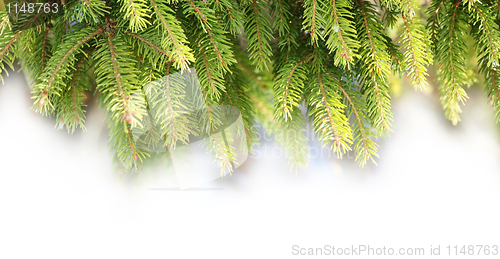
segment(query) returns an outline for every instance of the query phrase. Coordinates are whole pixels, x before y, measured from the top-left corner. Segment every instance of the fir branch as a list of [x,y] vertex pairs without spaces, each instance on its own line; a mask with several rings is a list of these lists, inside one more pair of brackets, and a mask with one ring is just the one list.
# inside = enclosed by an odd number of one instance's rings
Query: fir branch
[[306,165],[308,156],[307,143],[307,137],[302,133],[305,127],[305,122],[302,113],[299,108],[299,104],[304,87],[304,82],[307,76],[306,67],[304,63],[310,61],[310,56],[298,62],[296,56],[290,59],[278,70],[273,88],[274,90],[274,122],[280,124],[280,131],[276,134],[276,138],[281,144],[289,161],[289,165],[293,168],[302,167]]
[[5,10],[1,10],[3,11],[0,11],[0,17],[3,17],[1,18],[0,27],[0,35],[3,34],[4,30],[8,27],[11,28],[8,14]]
[[400,0],[398,6],[400,8],[403,18],[411,20],[412,19],[417,15],[417,11],[419,10],[419,6],[420,2],[417,0]]
[[4,60],[3,59],[7,54],[12,46],[15,42],[20,35],[21,37],[21,32],[18,32],[10,38],[4,46],[2,50],[1,52],[0,50],[0,60]]
[[348,76],[347,82],[339,80],[335,75],[335,71],[329,71],[333,73],[326,72],[326,75],[331,77],[339,83],[334,85],[338,88],[343,95],[347,106],[348,113],[355,117],[353,124],[354,128],[353,132],[354,148],[356,155],[355,160],[359,162],[361,166],[366,165],[366,162],[370,160],[376,165],[374,157],[378,157],[377,152],[378,145],[371,139],[376,137],[372,130],[365,125],[369,125],[369,120],[365,104],[360,93],[355,90],[348,82],[352,76]]
[[436,57],[438,64],[439,79],[441,83],[439,90],[441,95],[440,99],[446,116],[455,126],[460,120],[461,109],[459,103],[463,103],[468,98],[463,86],[467,84],[467,80],[465,60],[464,52],[465,54],[466,45],[463,36],[465,33],[464,22],[465,24],[465,14],[460,7],[460,3],[458,2],[447,7],[448,11],[443,18],[443,23],[450,26],[442,30],[439,34],[439,42],[436,48],[437,50]]
[[72,18],[72,20],[78,21],[82,23],[89,23],[93,25],[96,25],[102,22],[105,15],[109,13],[110,8],[106,5],[106,1],[100,0],[84,0],[80,1],[76,0],[72,0],[65,4],[64,3],[64,8],[67,14],[71,13],[72,17],[68,15],[63,15],[66,16],[62,19],[67,19]]
[[66,126],[69,133],[73,133],[78,126],[84,130],[86,130],[84,125],[85,121],[85,112],[82,108],[86,106],[84,102],[86,98],[85,92],[90,90],[89,83],[89,79],[86,73],[86,65],[89,53],[92,49],[91,48],[83,54],[79,55],[78,61],[75,65],[74,71],[70,77],[66,79],[68,87],[64,89],[60,99],[58,101],[59,105],[56,107],[57,115],[57,123],[62,126]]
[[321,14],[323,11],[318,0],[305,0],[304,3],[304,12],[303,29],[310,33],[311,42],[316,45],[318,38],[322,39],[320,31],[321,28],[324,27],[325,22]]
[[472,33],[476,40],[476,44],[479,55],[480,62],[487,66],[492,66],[496,68],[499,64],[500,56],[500,42],[497,41],[499,38],[500,33],[497,25],[495,24],[494,19],[489,11],[483,6],[478,4],[473,6],[473,12],[471,12],[470,17],[473,25],[472,29]]
[[[39,18],[43,15],[43,13],[33,14],[24,14],[15,22],[14,26],[10,23],[9,16],[5,10],[0,11],[0,15],[2,21],[0,24],[0,35],[4,35],[0,40],[0,47],[2,47],[0,54],[0,72],[5,71],[4,61],[12,70],[14,61],[18,53],[17,43],[18,39],[22,39],[22,32],[38,22]],[[0,74],[0,79],[3,83],[3,78]],[[7,29],[8,26],[11,29]]]
[[106,32],[106,37],[98,42],[98,47],[93,56],[96,61],[95,66],[102,68],[96,72],[97,89],[101,93],[99,101],[101,105],[107,113],[109,122],[110,134],[111,141],[119,159],[128,168],[136,167],[138,163],[149,155],[137,148],[131,129],[139,125],[142,117],[146,114],[146,107],[141,103],[145,101],[132,95],[139,89],[140,80],[138,78],[137,65],[134,60],[125,58],[132,52],[120,34],[115,34],[114,30],[110,30]]
[[[300,44],[310,44],[310,40],[308,41],[307,37],[300,37],[303,33],[302,27],[303,21],[299,17],[303,15],[303,11],[295,5],[292,10],[292,6],[289,7],[290,14],[287,28],[283,32],[278,39],[278,47],[273,55],[275,60],[273,70],[278,71],[284,63],[288,61],[289,56],[300,55],[298,52]],[[283,4],[282,8],[284,8],[288,5]],[[283,12],[288,12],[285,8]]]
[[221,100],[222,105],[228,104],[239,110],[239,112],[233,111],[237,119],[240,113],[243,122],[244,132],[245,135],[243,139],[246,143],[247,151],[253,152],[253,147],[258,144],[258,140],[256,134],[252,129],[254,117],[254,113],[250,104],[250,100],[248,94],[243,90],[247,87],[245,81],[241,80],[242,76],[242,71],[240,71],[236,68],[233,69],[233,74],[226,74],[226,91],[225,96]]
[[353,17],[350,7],[352,4],[348,1],[331,0],[326,7],[326,18],[328,26],[326,28],[327,39],[326,44],[330,51],[330,53],[333,52],[334,58],[334,65],[343,67],[350,69],[351,65],[357,56],[357,52],[359,45],[356,35],[356,30],[352,21]]
[[432,45],[432,50],[436,53],[437,39],[439,31],[442,29],[442,17],[444,14],[444,9],[445,9],[443,5],[445,2],[444,0],[440,0],[438,1],[432,1],[431,5],[427,11],[429,15],[427,22],[427,29],[430,33],[431,40],[433,44]]
[[48,51],[47,47],[49,43],[48,42],[48,36],[50,28],[51,27],[47,26],[44,31],[43,36],[42,46],[41,51],[41,68],[42,66],[41,72],[43,73],[44,68],[45,70],[46,62],[46,58],[48,55]]
[[202,94],[195,94],[195,107],[201,107],[201,109],[197,109],[196,113],[197,113],[196,117],[198,120],[197,126],[199,136],[203,137],[202,146],[206,146],[207,151],[213,153],[213,161],[218,162],[221,169],[221,176],[225,176],[226,172],[232,173],[234,165],[237,161],[236,153],[233,146],[229,144],[234,141],[226,141],[226,135],[218,132],[225,130],[220,128],[224,126],[223,120],[225,110],[224,106],[215,105],[216,101],[212,100],[205,90],[201,87]]
[[36,29],[32,29],[25,31],[23,31],[21,39],[24,43],[19,45],[18,51],[20,56],[26,57],[22,65],[21,69],[27,72],[34,84],[40,83],[39,77],[44,71],[46,67],[48,61],[52,56],[52,46],[51,41],[49,37],[49,33],[52,26],[49,24],[42,24]]
[[[190,11],[194,12],[190,6],[186,4],[187,10],[185,10],[186,16],[182,15],[180,17],[184,30],[188,33],[190,45],[194,52],[195,61],[194,65],[198,74],[198,78],[201,86],[209,95],[212,100],[219,100],[225,88],[224,83],[224,75],[229,70],[228,65],[235,62],[230,45],[222,30],[216,24],[210,32],[215,34],[204,33],[204,23],[198,20],[188,19],[194,15]],[[208,8],[200,9],[196,7],[198,13],[203,11],[208,14],[205,17],[206,22],[212,21],[213,17]],[[214,42],[213,36],[217,36],[217,42]],[[190,2],[194,4],[191,0]]]
[[54,108],[52,102],[46,98],[50,95],[59,95],[59,92],[64,85],[63,79],[69,71],[69,67],[75,62],[77,53],[82,52],[81,47],[90,40],[104,31],[102,28],[97,29],[90,27],[86,27],[81,29],[77,29],[68,34],[65,41],[51,58],[48,63],[46,71],[41,75],[40,82],[32,89],[35,111],[47,114],[52,112]]
[[272,38],[270,21],[265,16],[265,12],[262,6],[262,1],[252,0],[246,7],[245,12],[246,13],[244,26],[245,34],[248,40],[247,49],[249,53],[249,57],[259,70],[267,70],[270,62],[270,58],[272,55],[272,51],[269,42]]
[[157,28],[159,28],[162,36],[162,48],[172,53],[171,56],[173,57],[176,69],[187,69],[189,63],[194,61],[194,57],[190,48],[189,49],[187,38],[178,20],[174,17],[172,9],[166,4],[165,0],[149,0],[154,12],[154,16],[158,22],[157,23]]
[[383,134],[391,130],[392,113],[391,110],[390,98],[387,81],[390,70],[389,64],[390,58],[387,52],[384,48],[383,30],[379,19],[375,12],[372,4],[363,0],[357,0],[355,5],[358,10],[356,27],[358,32],[358,38],[360,42],[360,49],[359,47],[360,59],[357,65],[357,69],[362,87],[362,92],[367,95],[367,106],[372,126],[376,128],[379,134]]
[[490,99],[495,113],[495,117],[496,121],[500,121],[500,97],[499,93],[500,81],[500,76],[498,71],[500,62],[500,31],[498,30],[498,26],[494,21],[494,13],[482,4],[478,3],[473,6],[469,13],[469,19],[472,26],[471,33],[475,41],[475,48],[479,58],[478,63],[480,68],[480,72],[484,74],[485,78],[485,89],[488,99]]
[[382,20],[386,26],[392,29],[396,24],[399,16],[401,13],[401,9],[400,5],[401,3],[397,1],[385,0],[381,0],[380,3],[381,8],[383,12]]
[[282,37],[286,35],[290,32],[289,20],[291,15],[290,6],[287,0],[273,0],[271,6],[274,8],[271,8],[272,13],[275,17],[274,22],[272,26],[273,29],[278,31],[278,36]]
[[391,63],[392,71],[393,71],[401,76],[401,74],[405,71],[406,67],[406,63],[404,61],[404,55],[398,50],[397,46],[393,43],[391,38],[385,35],[383,35],[383,36],[385,40],[386,48],[388,53],[391,58]]
[[345,105],[341,102],[341,98],[336,89],[332,85],[337,83],[325,74],[326,70],[324,56],[326,49],[322,46],[313,45],[310,61],[308,61],[310,74],[304,93],[304,97],[308,108],[309,115],[312,119],[313,125],[317,136],[323,144],[332,143],[330,147],[332,148],[339,158],[346,152],[350,150],[349,146],[352,142],[352,131],[347,118],[344,113]]
[[352,131],[347,118],[344,113],[345,106],[341,101],[341,97],[337,92],[334,85],[339,83],[334,81],[331,77],[327,77],[323,72],[317,72],[313,80],[310,80],[307,87],[307,101],[309,109],[309,114],[313,119],[313,124],[318,137],[325,145],[330,142],[332,143],[331,147],[339,158],[351,148],[349,147],[352,143]]
[[[186,18],[193,16],[197,18],[198,22],[189,22],[193,28],[189,31],[198,33],[198,44],[208,45],[207,39],[211,45],[209,49],[214,51],[219,62],[218,66],[224,71],[228,71],[229,66],[234,63],[233,53],[232,52],[227,39],[225,36],[225,32],[216,21],[213,10],[209,8],[203,3],[193,0],[185,0],[188,2],[184,5]],[[206,34],[200,32],[200,27]]]
[[150,24],[149,19],[151,18],[151,14],[149,14],[150,10],[147,8],[145,0],[117,0],[120,2],[121,6],[120,12],[122,12],[125,19],[120,21],[120,27],[128,23],[128,28],[133,32],[137,32],[143,29],[148,27]]
[[169,57],[170,55],[169,53],[159,46],[155,44],[155,43],[146,38],[139,35],[135,33],[133,33],[127,30],[124,30],[125,33],[133,37],[138,40],[147,45],[157,52],[159,54],[166,55],[164,56]]
[[[314,0],[294,1],[272,0],[62,0],[62,14],[49,13],[18,15],[11,24],[5,11],[0,12],[0,72],[18,60],[36,83],[32,90],[35,110],[46,115],[56,114],[59,125],[65,125],[71,133],[79,126],[83,128],[86,92],[90,87],[89,81],[95,77],[100,104],[106,113],[110,129],[110,141],[117,157],[128,169],[135,169],[156,145],[165,145],[169,150],[188,141],[188,134],[207,137],[204,144],[225,171],[231,171],[237,161],[234,140],[241,139],[251,148],[256,142],[252,128],[254,120],[275,133],[277,141],[283,146],[290,164],[304,166],[307,161],[307,138],[303,133],[305,122],[300,106],[305,104],[317,136],[340,155],[352,148],[361,167],[377,156],[375,138],[391,130],[392,116],[389,83],[392,71],[400,75],[404,70],[418,89],[426,86],[427,69],[435,55],[441,100],[446,116],[455,123],[459,121],[460,104],[468,98],[463,87],[471,84],[466,32],[473,37],[480,72],[484,77],[486,95],[494,109],[496,119],[500,121],[500,37],[498,0],[481,2],[470,0],[459,2],[432,0],[426,28],[419,16],[422,4],[417,0],[379,0],[380,8],[372,2],[363,0]],[[195,71],[198,77],[189,79],[189,84],[200,84],[198,96],[186,102],[185,86],[175,71],[182,71],[181,76]],[[240,115],[241,132],[223,137],[219,134],[225,116],[235,117]],[[399,30],[399,41],[396,46],[388,35]],[[402,27],[387,31],[396,24],[398,18]],[[196,113],[190,107],[201,108]]]
[[427,51],[427,40],[423,37],[426,35],[425,28],[418,20],[418,18],[411,19],[410,16],[403,14],[402,16],[404,23],[404,27],[400,35],[401,50],[405,50],[404,55],[408,70],[407,74],[411,77],[413,85],[420,90],[424,90],[428,84],[426,80],[427,72],[426,66],[431,63],[432,56]]
[[304,81],[306,78],[306,71],[302,61],[298,62],[291,60],[286,64],[284,65],[280,71],[278,71],[274,87],[274,97],[276,117],[283,117],[285,122],[290,119],[292,119],[292,115],[293,107],[298,107],[301,96],[304,86]]
[[500,72],[495,69],[487,68],[481,70],[481,72],[485,74],[486,89],[485,87],[485,89],[487,97],[490,101],[490,105],[492,106],[494,113],[495,119],[497,122],[500,121]]
[[[194,129],[191,128],[193,123],[189,115],[193,108],[189,107],[186,95],[188,90],[186,78],[179,72],[176,73],[170,66],[167,66],[165,75],[147,84],[144,88],[150,106],[150,110],[154,111],[153,115],[156,124],[160,125],[165,142],[165,146],[169,149],[175,149],[178,142],[184,144],[188,144],[190,135]],[[159,71],[155,71],[155,78],[159,76]]]
[[4,84],[3,76],[2,78],[1,72],[5,72],[8,76],[8,72],[5,68],[5,62],[12,70],[14,67],[14,61],[16,57],[15,43],[17,39],[21,36],[21,31],[20,31],[15,34],[11,34],[13,33],[9,30],[8,32],[4,32],[5,36],[0,39],[0,45],[2,48],[0,52],[0,79]]
[[227,0],[212,0],[211,4],[216,12],[222,15],[222,19],[224,20],[224,29],[228,31],[232,34],[236,36],[242,32],[244,17],[243,19],[243,14],[238,5],[235,1]]

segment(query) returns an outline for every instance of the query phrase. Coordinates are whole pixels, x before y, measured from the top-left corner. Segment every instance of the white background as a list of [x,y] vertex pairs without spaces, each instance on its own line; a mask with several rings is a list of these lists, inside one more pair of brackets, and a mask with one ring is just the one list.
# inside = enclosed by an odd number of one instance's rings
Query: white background
[[[0,258],[300,258],[308,256],[292,256],[292,246],[307,247],[366,245],[374,247],[411,248],[425,248],[426,256],[408,258],[484,258],[481,256],[428,256],[430,246],[441,245],[441,253],[445,254],[447,245],[500,245],[500,154],[499,135],[491,113],[481,94],[472,96],[465,109],[462,123],[455,128],[444,119],[436,97],[409,91],[393,102],[395,117],[394,133],[380,141],[378,165],[361,169],[350,159],[312,159],[309,167],[296,173],[290,172],[285,157],[265,155],[251,157],[231,176],[211,182],[193,191],[176,191],[174,177],[168,182],[151,177],[138,181],[120,179],[113,174],[111,160],[108,150],[106,126],[100,110],[94,105],[87,114],[87,133],[79,131],[70,136],[65,130],[54,130],[54,120],[32,113],[29,90],[23,75],[12,73],[0,87],[0,252]],[[263,140],[260,151],[274,147],[273,142]],[[387,258],[387,256],[352,256],[343,258]]]

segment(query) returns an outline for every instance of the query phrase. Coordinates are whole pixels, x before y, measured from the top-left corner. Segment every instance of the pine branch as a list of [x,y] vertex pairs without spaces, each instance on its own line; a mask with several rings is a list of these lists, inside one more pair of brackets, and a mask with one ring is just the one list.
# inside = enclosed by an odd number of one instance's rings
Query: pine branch
[[402,7],[403,4],[407,3],[408,0],[393,1],[391,0],[380,0],[379,2],[381,7],[382,7],[388,10],[395,11],[401,11]]
[[174,58],[174,66],[178,69],[187,69],[190,62],[194,62],[194,57],[190,48],[189,49],[187,38],[179,22],[175,17],[171,8],[167,4],[166,0],[149,0],[154,13],[153,17],[156,18],[156,28],[162,37],[161,44],[162,48],[171,53],[168,58]]
[[259,70],[267,70],[270,62],[270,58],[272,55],[272,51],[269,42],[272,38],[270,22],[266,16],[262,5],[262,1],[253,0],[245,7],[245,21],[244,25],[245,35],[248,40],[247,49],[249,53],[249,57]]
[[155,123],[161,126],[161,131],[165,140],[165,146],[169,149],[175,149],[178,142],[184,144],[188,144],[189,140],[189,135],[194,131],[193,124],[189,115],[192,111],[193,107],[189,107],[186,95],[188,90],[186,78],[179,72],[176,73],[170,66],[167,66],[165,76],[152,81],[144,87],[148,101],[150,105],[150,110],[154,111],[154,117]]
[[33,38],[33,42],[25,41],[21,48],[22,55],[26,57],[22,69],[29,72],[30,77],[34,79],[36,83],[40,83],[36,80],[38,80],[40,76],[44,71],[47,65],[48,61],[52,56],[52,45],[51,40],[49,37],[49,33],[52,25],[46,24],[42,24],[38,30],[31,30],[23,32]]
[[355,6],[358,10],[356,19],[357,23],[356,26],[360,43],[359,54],[360,52],[360,59],[357,65],[357,69],[362,87],[362,93],[366,95],[368,112],[373,127],[375,127],[380,135],[392,130],[391,129],[392,114],[388,86],[388,76],[390,72],[389,63],[391,59],[384,48],[383,28],[372,4],[363,0],[357,0]]
[[160,45],[160,41],[157,36],[154,30],[145,30],[139,34],[133,33],[127,30],[120,30],[124,32],[122,36],[127,42],[133,48],[136,55],[144,60],[145,59],[157,69],[163,69],[166,65],[171,63],[172,61],[170,58],[171,54],[164,49]]
[[322,16],[323,11],[321,5],[321,3],[317,0],[305,0],[304,3],[304,16],[303,25],[302,29],[309,33],[310,33],[311,42],[316,45],[318,39],[322,39],[322,35],[320,31],[322,27],[325,27],[326,22]]
[[98,48],[94,55],[96,62],[95,66],[102,68],[96,72],[97,88],[101,94],[100,99],[100,104],[107,112],[109,123],[111,141],[119,159],[128,168],[136,167],[138,162],[143,160],[148,154],[137,148],[131,130],[131,128],[136,126],[141,121],[141,117],[146,115],[146,107],[140,104],[145,100],[130,98],[139,88],[140,81],[138,78],[137,66],[133,60],[127,59],[124,54],[131,54],[131,51],[119,34],[116,34],[112,31],[108,31],[105,38],[98,41]]
[[86,131],[84,124],[85,122],[85,112],[82,108],[86,106],[85,102],[86,98],[86,92],[90,90],[89,78],[86,73],[88,68],[88,56],[91,50],[90,48],[83,54],[78,55],[78,61],[75,65],[70,77],[66,79],[68,88],[64,89],[59,100],[57,101],[58,105],[56,106],[57,116],[56,123],[62,126],[66,126],[68,132],[72,134],[78,126]]
[[419,9],[418,4],[418,0],[404,0],[401,6],[403,22],[403,28],[400,35],[401,50],[404,50],[405,61],[408,69],[407,75],[412,79],[411,83],[416,88],[423,90],[427,87],[428,84],[426,80],[427,72],[427,66],[432,63],[432,55],[428,52],[430,42],[426,35],[428,35],[425,27],[421,22],[419,17],[416,12]]
[[240,71],[236,68],[233,68],[233,74],[226,74],[226,91],[225,95],[221,100],[221,105],[230,105],[238,109],[240,112],[234,111],[235,116],[237,117],[241,114],[244,130],[244,136],[239,136],[246,142],[246,146],[247,150],[253,153],[253,147],[257,145],[258,143],[257,135],[254,131],[253,126],[254,114],[251,106],[249,97],[244,90],[247,86],[245,81],[241,80],[242,76],[242,71]]
[[235,142],[231,139],[227,140],[227,135],[222,134],[224,123],[224,117],[225,107],[217,104],[207,93],[202,87],[200,94],[194,93],[195,98],[194,107],[202,107],[196,110],[196,118],[198,119],[197,126],[199,137],[203,138],[202,146],[206,146],[208,152],[212,153],[214,162],[218,162],[221,169],[221,176],[224,176],[227,171],[230,175],[233,170],[233,165],[237,163],[237,154],[233,146],[228,143]]
[[[425,88],[428,67],[435,56],[441,101],[446,115],[455,124],[459,121],[460,103],[468,99],[463,86],[470,86],[475,78],[470,67],[467,31],[474,38],[479,70],[484,76],[486,94],[495,112],[496,119],[500,121],[500,75],[498,71],[500,59],[499,0],[453,2],[433,0],[429,9],[426,27],[419,16],[422,3],[418,0],[379,0],[378,5],[368,0],[306,0],[302,1],[264,0],[57,0],[62,13],[23,13],[9,19],[5,11],[0,12],[0,73],[19,61],[35,82],[32,92],[35,110],[45,115],[56,114],[59,125],[66,126],[71,134],[78,126],[84,128],[86,94],[95,79],[101,107],[106,112],[110,130],[110,137],[115,156],[127,170],[135,171],[146,157],[163,145],[169,150],[188,142],[191,135],[205,139],[204,144],[222,169],[222,174],[233,169],[238,158],[234,149],[245,141],[250,150],[257,142],[253,126],[254,120],[276,135],[277,142],[282,145],[291,166],[304,166],[307,161],[307,138],[303,133],[306,121],[300,106],[305,105],[317,136],[340,156],[352,148],[361,167],[377,156],[377,144],[372,141],[391,130],[393,118],[389,85],[394,73],[401,75],[405,71],[416,88]],[[232,118],[241,116],[240,131],[222,136],[221,130]],[[399,30],[397,44],[388,36]]]
[[[291,12],[290,18],[287,30],[285,31],[283,35],[278,38],[278,48],[275,49],[275,53],[273,55],[273,74],[275,74],[289,61],[289,57],[299,57],[302,55],[306,55],[300,47],[304,45],[310,45],[310,40],[308,36],[307,36],[302,29],[303,23],[303,19],[299,18],[303,15],[303,11],[298,3],[295,3],[295,5],[291,6],[290,12]],[[285,8],[285,5],[282,6]]]
[[332,148],[339,158],[346,152],[351,150],[350,146],[352,143],[352,130],[349,124],[348,119],[345,115],[345,106],[341,101],[341,97],[337,92],[338,83],[322,72],[317,72],[313,80],[310,80],[306,89],[307,95],[307,101],[309,109],[309,116],[311,116],[314,127],[319,140],[325,144],[330,143]]
[[[183,26],[188,26],[192,27],[190,31],[191,32],[198,36],[197,43],[199,45],[203,44],[206,46],[205,50],[213,51],[216,55],[219,62],[217,65],[218,69],[224,71],[228,71],[229,66],[234,63],[233,54],[231,50],[229,42],[225,36],[226,32],[219,25],[214,15],[214,11],[207,6],[202,2],[191,0],[185,0],[188,2],[183,5],[186,18],[195,17],[198,22],[185,22]],[[206,34],[202,33],[203,30]]]
[[224,29],[232,34],[236,36],[242,32],[243,26],[243,22],[244,20],[242,10],[241,12],[238,5],[235,1],[225,0],[211,0],[211,5],[215,11],[221,15],[224,22]]
[[65,87],[65,83],[64,78],[67,76],[70,69],[76,60],[76,54],[82,53],[82,47],[89,41],[103,32],[102,28],[97,29],[90,27],[86,27],[82,28],[76,28],[71,32],[67,34],[64,41],[48,62],[45,72],[40,77],[40,81],[32,90],[35,111],[45,114],[51,114],[54,109],[50,96],[54,95],[58,96],[61,89]]
[[[19,56],[19,46],[22,42],[16,42],[20,39],[22,39],[22,33],[26,30],[30,29],[31,30],[37,25],[40,19],[43,15],[43,13],[33,14],[25,13],[19,14],[13,24],[11,24],[8,13],[4,9],[0,13],[0,29],[1,35],[6,35],[0,39],[0,47],[2,47],[0,51],[0,72],[5,71],[5,67],[4,62],[12,69],[15,58]],[[3,83],[3,78],[0,74],[0,78]]]
[[494,15],[491,10],[486,7],[482,4],[476,3],[469,12],[469,19],[472,26],[471,33],[475,40],[475,48],[479,59],[478,63],[480,68],[480,72],[484,74],[485,78],[485,89],[488,99],[490,99],[495,113],[495,118],[497,122],[500,121],[500,96],[499,92],[500,82],[499,66],[500,62],[500,33],[498,29],[498,25],[494,22]]
[[392,28],[396,25],[397,21],[398,18],[401,13],[401,2],[399,1],[384,0],[380,0],[380,5],[383,12],[382,20],[387,27]]
[[[100,0],[80,0],[82,1],[74,0],[68,1],[62,1],[67,3],[64,4],[65,13],[72,13],[72,20],[78,21],[82,23],[89,23],[93,25],[96,25],[104,21],[102,18],[109,13],[110,8],[106,5],[106,1]],[[66,19],[69,17],[65,17]]]
[[293,119],[292,114],[294,107],[298,107],[304,87],[304,81],[307,75],[306,68],[303,64],[304,61],[299,61],[289,60],[278,72],[275,80],[274,91],[274,97],[276,118],[283,118],[285,122]]
[[5,65],[6,63],[13,70],[13,64],[16,57],[17,47],[15,43],[17,39],[21,36],[21,31],[14,34],[11,29],[9,18],[5,11],[0,11],[0,32],[2,37],[0,37],[0,80],[4,83],[2,75],[3,71],[8,75]]
[[370,160],[376,165],[374,157],[378,157],[377,152],[378,145],[373,140],[376,136],[371,128],[368,127],[369,123],[368,111],[367,111],[366,106],[361,94],[356,89],[355,85],[351,82],[353,77],[352,75],[348,75],[346,81],[342,81],[337,78],[339,77],[335,71],[336,70],[331,70],[325,74],[331,77],[339,83],[335,84],[335,85],[344,97],[344,103],[346,104],[348,117],[354,117],[353,126],[353,131],[354,149],[356,153],[356,157],[355,160],[359,162],[362,167]]
[[125,27],[124,25],[128,24],[128,28],[134,33],[146,28],[150,25],[149,19],[151,18],[150,10],[148,8],[145,0],[118,0],[121,5],[120,12],[122,12],[124,19],[119,22],[119,27]]
[[358,57],[357,53],[359,46],[356,35],[356,30],[352,21],[353,17],[351,7],[352,5],[350,1],[340,0],[330,0],[326,6],[326,18],[327,24],[326,31],[327,37],[326,44],[329,50],[334,53],[334,66],[341,66],[345,68],[350,69],[354,61]]
[[439,79],[441,83],[439,90],[441,95],[440,99],[447,118],[451,120],[455,126],[460,120],[459,114],[461,113],[461,109],[459,103],[463,103],[468,98],[463,86],[467,84],[467,80],[465,60],[464,52],[465,54],[466,45],[463,36],[465,33],[464,22],[465,24],[465,15],[458,2],[447,7],[448,11],[443,18],[443,23],[448,25],[450,28],[444,28],[438,35],[439,39],[437,47],[436,57],[438,64]]
[[273,0],[271,3],[271,14],[275,16],[274,22],[272,26],[273,29],[278,31],[278,35],[281,37],[285,36],[285,35],[289,34],[290,30],[289,22],[291,15],[290,5],[289,5],[288,1],[284,0]]
[[287,157],[292,168],[302,167],[306,165],[307,161],[307,138],[302,132],[305,127],[305,121],[299,108],[299,104],[304,87],[304,82],[307,76],[306,67],[303,63],[308,60],[297,61],[293,58],[284,64],[277,73],[274,87],[274,121],[280,125],[280,131],[276,135],[276,139],[282,143],[282,147],[285,151]]
[[391,63],[392,71],[397,74],[402,75],[402,74],[406,69],[406,64],[404,61],[404,55],[398,50],[397,46],[393,43],[391,38],[385,35],[383,35],[383,36],[385,40],[386,48],[388,53],[391,58]]
[[420,30],[424,28],[419,22],[411,21],[408,17],[403,15],[404,25],[404,31],[401,32],[400,37],[401,49],[406,51],[404,52],[405,60],[407,64],[408,72],[407,74],[412,78],[412,83],[417,89],[424,90],[427,86],[426,76],[428,76],[426,67],[430,62],[431,57],[426,51],[426,44],[423,36],[425,33]]
[[428,19],[427,20],[427,29],[430,33],[430,35],[432,43],[432,48],[433,52],[436,52],[437,41],[439,32],[442,28],[442,17],[444,14],[445,8],[443,4],[446,2],[444,0],[441,0],[437,1],[432,1],[431,5],[427,11],[429,15]]
[[499,37],[500,33],[498,27],[494,22],[494,18],[489,10],[482,5],[477,4],[472,7],[472,12],[470,12],[470,19],[473,25],[472,28],[472,33],[476,41],[477,51],[479,53],[480,65],[492,66],[495,68],[499,65],[500,55],[500,42],[496,41]]

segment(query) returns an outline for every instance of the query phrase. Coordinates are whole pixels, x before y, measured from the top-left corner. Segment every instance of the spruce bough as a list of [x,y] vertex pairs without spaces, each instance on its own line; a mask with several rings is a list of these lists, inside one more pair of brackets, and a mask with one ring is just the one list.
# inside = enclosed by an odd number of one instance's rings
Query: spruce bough
[[[305,166],[307,162],[307,138],[303,133],[307,121],[311,122],[317,137],[340,157],[352,149],[361,167],[378,156],[376,138],[392,131],[393,117],[389,89],[392,76],[406,75],[417,90],[428,88],[428,66],[436,65],[440,99],[446,117],[455,125],[460,121],[461,108],[468,98],[466,90],[471,84],[467,50],[471,44],[476,52],[478,72],[484,77],[486,95],[494,110],[496,120],[500,120],[500,73],[497,69],[500,61],[500,8],[497,0],[466,0],[462,1],[436,0],[424,4],[417,0],[235,0],[59,0],[49,2],[49,9],[30,13],[3,9],[0,14],[0,71],[5,72],[18,60],[34,81],[32,89],[33,110],[47,116],[55,116],[58,124],[65,126],[71,134],[78,127],[84,128],[86,99],[89,94],[97,93],[99,103],[106,114],[110,132],[110,141],[117,159],[131,170],[152,155],[137,147],[131,128],[141,115],[131,95],[137,91],[148,91],[145,86],[155,83],[158,89],[164,89],[148,107],[165,105],[166,114],[152,120],[160,126],[166,149],[175,148],[177,143],[188,141],[190,132],[189,123],[197,122],[182,119],[183,110],[170,107],[182,107],[182,88],[169,75],[195,68],[206,105],[233,105],[241,111],[249,152],[259,142],[253,124],[259,123],[276,134],[276,139],[284,149],[292,167]],[[216,156],[230,157],[228,146],[218,150],[218,146],[209,144],[208,149]],[[17,1],[19,6],[37,2],[28,0]],[[206,129],[214,128],[211,119]],[[389,30],[398,34],[389,38]]]

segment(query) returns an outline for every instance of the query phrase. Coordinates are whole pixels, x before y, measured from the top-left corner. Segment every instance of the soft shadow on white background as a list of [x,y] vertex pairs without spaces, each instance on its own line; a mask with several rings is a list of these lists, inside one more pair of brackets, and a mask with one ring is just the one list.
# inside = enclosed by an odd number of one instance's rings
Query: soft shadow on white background
[[[54,129],[54,120],[32,113],[29,89],[23,75],[12,73],[0,87],[0,135],[3,139],[0,148],[0,258],[217,258],[296,258],[292,253],[292,246],[309,247],[367,245],[374,247],[411,248],[425,247],[426,256],[412,258],[429,258],[428,247],[440,245],[442,254],[448,245],[500,245],[500,143],[493,117],[482,96],[473,96],[466,106],[462,122],[457,128],[445,121],[436,101],[422,93],[409,91],[393,103],[395,116],[394,134],[380,141],[378,165],[361,169],[350,159],[312,159],[309,166],[296,174],[290,171],[284,156],[263,155],[265,150],[276,146],[270,141],[261,141],[260,154],[252,156],[232,176],[217,180],[190,191],[177,191],[174,177],[167,176],[162,179],[150,177],[138,182],[125,181],[114,175],[107,145],[107,131],[101,111],[92,106],[87,114],[87,131],[68,135],[66,131]],[[369,256],[368,258],[384,258],[388,256]],[[457,258],[441,255],[439,258]]]

